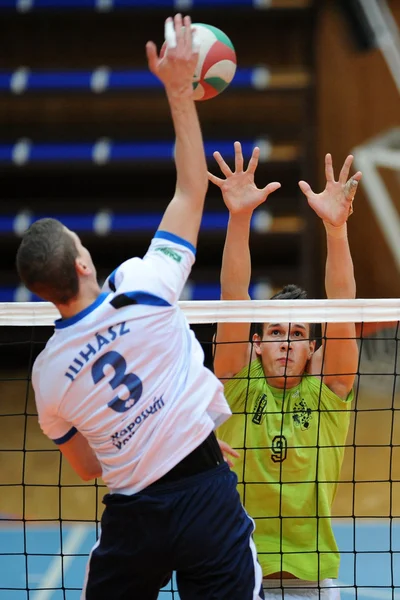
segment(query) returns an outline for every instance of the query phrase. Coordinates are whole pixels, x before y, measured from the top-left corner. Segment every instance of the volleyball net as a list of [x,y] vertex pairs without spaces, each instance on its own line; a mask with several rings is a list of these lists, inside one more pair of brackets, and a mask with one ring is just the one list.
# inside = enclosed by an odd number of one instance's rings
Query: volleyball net
[[[260,561],[267,570],[269,564],[280,565],[274,571],[287,570],[292,563],[311,564],[321,574],[326,560],[339,561],[337,553],[326,542],[332,500],[332,524],[340,555],[339,585],[343,597],[387,600],[400,598],[400,299],[375,300],[319,300],[224,302],[180,302],[181,306],[204,349],[206,365],[210,368],[219,349],[214,334],[219,323],[317,324],[315,338],[316,349],[327,341],[324,336],[326,323],[356,322],[358,355],[353,395],[343,406],[326,397],[318,373],[313,372],[314,400],[307,376],[303,377],[299,386],[283,385],[283,389],[266,390],[258,356],[253,347],[250,364],[236,378],[241,388],[233,407],[233,415],[219,435],[239,451],[240,457],[234,462],[242,498],[260,533],[256,540]],[[51,336],[58,312],[48,303],[5,303],[0,305],[0,600],[77,600],[80,596],[88,554],[98,536],[103,494],[107,491],[101,481],[82,482],[63,458],[59,450],[40,432],[30,378],[33,361]],[[179,599],[174,576],[158,597],[162,600]],[[307,538],[300,549],[294,531],[306,523]],[[331,468],[343,459],[342,468]],[[276,533],[271,543],[271,531]]]

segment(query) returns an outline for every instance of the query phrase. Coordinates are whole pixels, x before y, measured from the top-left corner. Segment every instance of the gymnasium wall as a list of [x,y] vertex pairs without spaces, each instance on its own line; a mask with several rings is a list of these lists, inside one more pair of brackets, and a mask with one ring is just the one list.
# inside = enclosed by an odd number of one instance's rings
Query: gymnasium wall
[[[323,182],[323,154],[331,152],[338,165],[354,147],[392,128],[400,126],[400,98],[394,82],[382,55],[378,50],[360,51],[339,3],[333,0],[325,0],[320,4],[316,34],[316,43],[317,127],[316,131],[319,175],[321,186]],[[349,222],[349,232],[356,275],[358,297],[400,297],[400,275],[361,185],[355,203],[355,212]],[[400,2],[393,0],[389,3],[400,25]],[[399,182],[395,183],[393,174],[387,173],[387,181],[399,193]],[[397,208],[400,209],[400,200],[397,195]]]

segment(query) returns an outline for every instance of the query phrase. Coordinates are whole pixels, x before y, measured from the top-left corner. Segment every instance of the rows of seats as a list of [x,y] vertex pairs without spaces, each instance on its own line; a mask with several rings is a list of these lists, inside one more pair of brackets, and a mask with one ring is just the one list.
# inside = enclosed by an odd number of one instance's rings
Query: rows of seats
[[75,10],[80,9],[93,9],[102,12],[108,12],[116,9],[137,8],[147,9],[162,8],[181,10],[186,10],[195,8],[207,8],[222,7],[231,8],[235,7],[276,8],[299,8],[308,6],[310,4],[309,0],[177,0],[173,1],[169,0],[3,0],[0,8],[7,9],[14,9],[22,13],[31,11],[36,9],[71,9]]
[[[314,181],[314,96],[313,45],[316,9],[312,0],[193,0],[189,2],[165,0],[3,0],[0,4],[0,35],[9,52],[0,59],[0,162],[4,199],[0,214],[0,243],[3,257],[0,301],[37,300],[18,284],[13,263],[21,233],[36,217],[55,216],[76,231],[92,251],[101,279],[128,257],[144,253],[174,190],[173,131],[163,89],[147,68],[144,47],[149,37],[161,46],[164,18],[178,9],[190,11],[193,21],[210,23],[224,30],[235,44],[239,67],[232,85],[218,98],[198,104],[209,168],[218,172],[211,154],[218,149],[232,165],[234,139],[240,139],[247,159],[256,143],[262,149],[257,178],[260,187],[272,180],[282,181],[282,189],[255,213],[252,223],[253,297],[265,298],[288,281],[307,287],[312,295],[317,295],[315,221],[296,185],[300,179]],[[217,299],[219,295],[219,274],[227,217],[219,190],[210,185],[200,237],[197,261],[183,295],[187,299]]]

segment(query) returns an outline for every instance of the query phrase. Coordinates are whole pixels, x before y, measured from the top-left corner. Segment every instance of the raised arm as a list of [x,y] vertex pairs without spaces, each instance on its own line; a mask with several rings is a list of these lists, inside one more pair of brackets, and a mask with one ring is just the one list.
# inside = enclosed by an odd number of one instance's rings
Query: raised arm
[[193,97],[192,81],[198,58],[198,51],[193,46],[191,23],[190,17],[185,17],[182,23],[182,17],[179,13],[173,20],[169,18],[166,22],[166,33],[167,49],[163,57],[159,58],[155,44],[149,41],[146,46],[149,68],[164,84],[169,104],[176,137],[175,158],[177,177],[175,194],[164,214],[159,229],[176,235],[196,246],[208,184],[207,169],[201,130]]
[[[235,142],[235,172],[231,171],[219,152],[215,152],[214,156],[220,168],[226,179],[219,178],[209,172],[209,179],[221,189],[224,201],[229,211],[229,219],[223,255],[221,273],[221,300],[249,300],[249,287],[251,275],[251,262],[249,242],[251,218],[254,210],[267,199],[268,195],[280,187],[278,182],[271,183],[262,189],[258,189],[254,182],[254,175],[258,164],[259,154],[259,147],[254,149],[246,171],[243,170],[243,156],[240,142]],[[221,379],[230,379],[248,363],[250,354],[249,333],[250,325],[246,323],[219,323],[217,331],[217,343],[214,361],[214,372]]]
[[[330,299],[356,298],[356,288],[353,265],[347,234],[347,220],[352,211],[352,204],[358,184],[361,178],[361,173],[357,172],[352,178],[347,181],[353,157],[348,155],[339,176],[339,180],[335,182],[331,155],[327,153],[325,161],[326,189],[320,194],[314,194],[308,184],[303,181],[299,182],[299,186],[307,198],[309,204],[322,220],[326,229],[327,253],[325,280],[326,295]],[[318,369],[323,378],[324,383],[341,398],[346,399],[353,385],[358,364],[358,352],[355,327],[355,323],[331,323],[325,326],[323,343],[312,359],[310,371],[316,375]]]

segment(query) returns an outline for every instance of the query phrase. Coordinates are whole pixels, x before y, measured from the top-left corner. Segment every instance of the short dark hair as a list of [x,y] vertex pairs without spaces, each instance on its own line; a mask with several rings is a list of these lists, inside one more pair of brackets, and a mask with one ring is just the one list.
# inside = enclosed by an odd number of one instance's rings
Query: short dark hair
[[[286,300],[307,299],[307,292],[300,287],[294,284],[289,284],[270,298],[272,300]],[[254,334],[258,334],[262,339],[263,333],[264,323],[253,323],[251,329],[251,339]],[[315,324],[310,323],[310,340],[315,339]]]
[[27,288],[45,300],[58,304],[66,304],[78,294],[79,282],[75,266],[75,261],[78,255],[78,251],[74,240],[60,221],[50,218],[44,218],[33,223],[24,234],[16,255],[16,264],[18,273],[22,281]]

